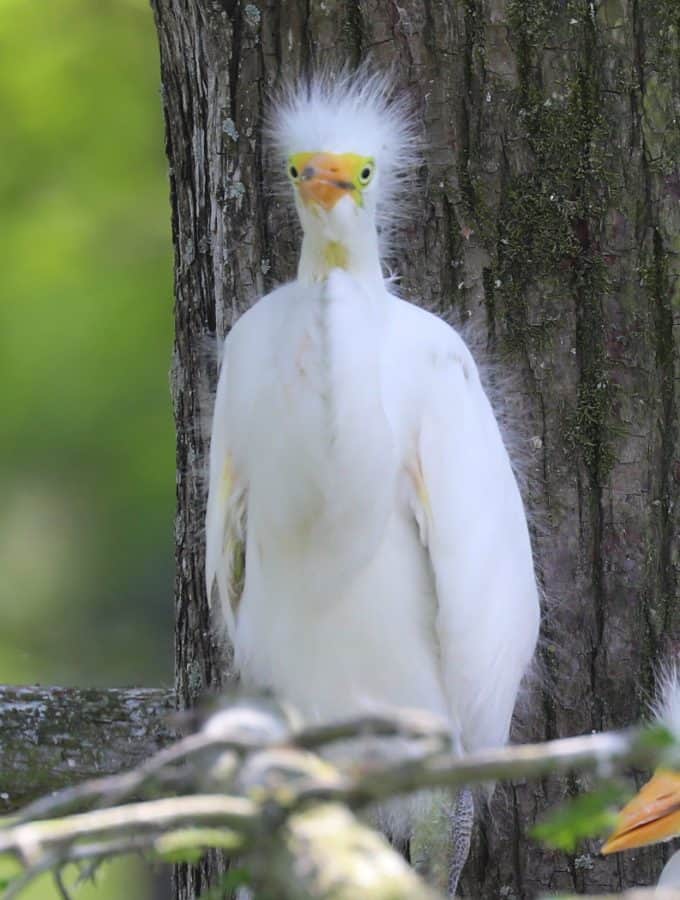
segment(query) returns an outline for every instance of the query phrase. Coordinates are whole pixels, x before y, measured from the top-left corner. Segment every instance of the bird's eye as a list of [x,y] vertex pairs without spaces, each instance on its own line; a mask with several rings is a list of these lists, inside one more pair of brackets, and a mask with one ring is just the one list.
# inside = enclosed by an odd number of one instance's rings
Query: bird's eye
[[371,163],[366,163],[359,173],[359,180],[362,185],[367,185],[370,181],[373,175],[374,171],[374,165]]
[[299,173],[297,167],[293,165],[290,165],[289,170],[289,174],[291,178],[291,179],[295,180],[299,177]]

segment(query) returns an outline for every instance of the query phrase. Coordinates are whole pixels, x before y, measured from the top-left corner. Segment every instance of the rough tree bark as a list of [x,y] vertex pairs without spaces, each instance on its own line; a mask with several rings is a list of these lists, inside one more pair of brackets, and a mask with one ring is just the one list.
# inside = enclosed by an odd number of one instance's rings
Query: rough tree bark
[[[298,236],[291,209],[272,194],[258,129],[267,94],[282,78],[317,64],[356,63],[369,53],[378,65],[393,65],[397,81],[412,94],[426,139],[417,207],[406,237],[408,250],[394,260],[404,294],[459,324],[470,320],[485,337],[491,360],[516,373],[521,390],[515,413],[526,424],[527,501],[536,518],[534,541],[546,592],[542,689],[534,689],[522,736],[548,738],[623,725],[642,714],[658,658],[680,648],[678,605],[678,330],[680,302],[680,70],[678,63],[680,16],[676,0],[402,0],[256,0],[152,0],[159,32],[171,186],[176,282],[176,342],[172,381],[178,432],[177,601],[177,687],[183,704],[223,682],[228,665],[211,636],[202,581],[203,471],[215,365],[206,355],[206,337],[225,334],[235,317],[264,292],[293,275]],[[526,832],[542,810],[580,787],[573,781],[548,780],[538,785],[515,784],[498,795],[472,852],[463,887],[468,897],[534,897],[542,890],[597,891],[650,882],[666,851],[656,847],[631,857],[564,856],[531,844]],[[192,898],[209,877],[213,862],[201,869],[182,871],[176,896]]]
[[0,814],[8,813],[41,795],[87,779],[120,772],[136,765],[156,752],[173,737],[168,718],[174,707],[174,692],[160,689],[126,689],[86,690],[67,688],[30,686],[26,687],[0,687]]

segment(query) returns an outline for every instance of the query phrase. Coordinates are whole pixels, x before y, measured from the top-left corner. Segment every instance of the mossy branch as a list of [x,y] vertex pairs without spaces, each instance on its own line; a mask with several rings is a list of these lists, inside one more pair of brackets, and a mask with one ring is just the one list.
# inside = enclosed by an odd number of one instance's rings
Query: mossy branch
[[33,686],[0,686],[0,814],[12,812],[37,797],[92,777],[118,773],[151,757],[174,737],[167,718],[175,708],[174,691],[159,689],[125,689],[85,690],[72,688]]

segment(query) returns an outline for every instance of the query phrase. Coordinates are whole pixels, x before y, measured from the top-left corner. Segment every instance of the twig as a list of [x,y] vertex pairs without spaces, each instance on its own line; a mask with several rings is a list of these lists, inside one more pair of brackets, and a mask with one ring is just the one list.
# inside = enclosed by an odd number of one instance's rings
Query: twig
[[16,825],[30,820],[51,818],[65,814],[77,807],[82,808],[89,800],[94,804],[106,798],[107,805],[114,805],[133,795],[156,777],[164,769],[203,751],[233,749],[242,754],[255,748],[252,744],[208,736],[201,732],[187,737],[160,751],[137,768],[119,775],[89,780],[73,787],[66,788],[50,796],[41,798],[28,805],[12,818]]
[[388,715],[373,715],[331,723],[312,726],[294,733],[291,737],[291,743],[298,747],[311,750],[336,742],[364,737],[401,737],[413,739],[438,739],[442,745],[451,745],[450,734],[444,722],[416,710]]
[[351,785],[344,788],[325,785],[300,791],[300,800],[323,799],[341,800],[355,808],[399,794],[435,787],[457,787],[501,780],[514,780],[528,777],[537,778],[553,773],[560,774],[576,770],[595,772],[603,777],[608,777],[630,766],[653,766],[665,755],[663,749],[651,745],[644,731],[631,729],[623,731],[569,738],[542,743],[512,746],[480,752],[472,756],[463,758],[449,754],[388,764],[359,774]]
[[246,836],[255,832],[261,824],[261,811],[256,803],[246,798],[217,795],[198,795],[184,797],[166,798],[77,814],[68,817],[22,824],[0,832],[0,853],[9,852],[18,853],[30,860],[37,853],[49,852],[84,838],[95,840],[99,838],[128,836],[151,830],[156,832],[193,825],[197,822],[204,824],[225,825]]
[[73,900],[63,881],[62,874],[62,868],[55,868],[53,872],[54,881],[61,896],[62,900]]

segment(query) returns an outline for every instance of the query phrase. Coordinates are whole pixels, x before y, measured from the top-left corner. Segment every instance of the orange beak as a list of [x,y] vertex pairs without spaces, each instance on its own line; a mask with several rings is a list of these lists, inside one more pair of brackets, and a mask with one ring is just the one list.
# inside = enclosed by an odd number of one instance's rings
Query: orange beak
[[660,842],[680,834],[680,774],[659,769],[632,800],[620,812],[616,829],[601,849],[601,853],[606,854]]
[[341,198],[348,195],[352,196],[356,192],[356,188],[352,180],[353,168],[351,161],[346,157],[350,154],[324,153],[313,154],[305,163],[304,167],[300,173],[299,187],[300,195],[305,205],[315,204],[327,211],[331,210]]

